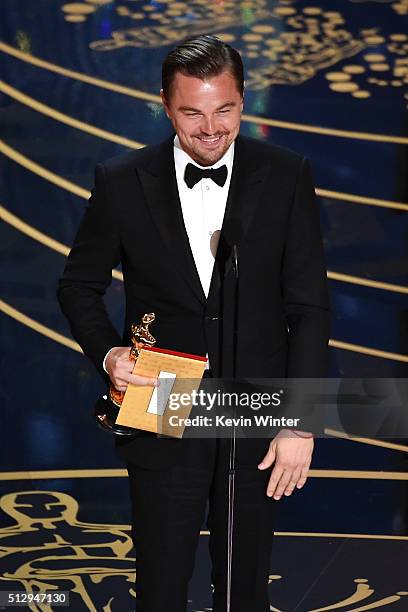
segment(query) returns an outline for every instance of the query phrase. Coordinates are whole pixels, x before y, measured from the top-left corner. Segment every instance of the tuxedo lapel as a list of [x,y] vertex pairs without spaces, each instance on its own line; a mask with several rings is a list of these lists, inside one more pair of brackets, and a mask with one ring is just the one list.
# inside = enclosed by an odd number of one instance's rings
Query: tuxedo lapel
[[230,187],[226,207],[222,229],[224,230],[228,222],[233,219],[238,221],[242,231],[241,233],[240,242],[245,239],[245,235],[258,205],[264,181],[267,175],[269,167],[267,162],[251,155],[250,144],[244,137],[238,136],[235,142],[234,160]]
[[[220,245],[223,245],[223,234],[227,225],[233,220],[237,221],[241,230],[239,239],[239,243],[243,242],[253,216],[260,202],[262,189],[270,168],[266,159],[262,160],[252,154],[250,148],[250,141],[239,135],[235,142],[235,148],[232,175],[221,233]],[[221,284],[220,279],[220,273],[227,275],[231,268],[231,256],[225,262],[221,262],[225,255],[225,249],[221,247],[217,252],[208,299],[211,303],[215,299]]]
[[179,274],[183,277],[189,288],[200,302],[204,303],[206,299],[195,264],[183,219],[175,172],[173,148],[174,136],[161,144],[156,155],[145,168],[138,168],[137,170],[145,197],[155,224],[168,254],[173,258],[175,274]]

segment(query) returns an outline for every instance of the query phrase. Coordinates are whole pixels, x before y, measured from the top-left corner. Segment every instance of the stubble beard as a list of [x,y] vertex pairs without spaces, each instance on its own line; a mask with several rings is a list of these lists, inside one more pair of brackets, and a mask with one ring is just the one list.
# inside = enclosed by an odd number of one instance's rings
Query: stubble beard
[[213,150],[206,150],[204,146],[200,145],[200,141],[197,137],[193,136],[192,141],[192,150],[193,154],[192,156],[196,162],[202,166],[209,166],[214,164],[221,159],[229,147],[232,141],[230,133],[225,133],[221,135],[220,145]]

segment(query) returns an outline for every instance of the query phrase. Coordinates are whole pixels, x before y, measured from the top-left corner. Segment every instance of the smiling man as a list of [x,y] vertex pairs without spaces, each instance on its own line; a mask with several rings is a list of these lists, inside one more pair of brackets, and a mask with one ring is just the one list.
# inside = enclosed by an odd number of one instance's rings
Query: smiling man
[[[133,375],[129,354],[131,324],[147,312],[156,312],[154,332],[161,347],[209,357],[210,375],[231,375],[233,355],[231,300],[220,300],[221,286],[226,296],[233,288],[232,270],[219,264],[218,237],[231,219],[241,226],[239,308],[236,375],[247,378],[320,377],[325,375],[328,338],[328,304],[325,269],[318,214],[309,164],[305,158],[287,149],[239,135],[244,91],[243,65],[238,52],[214,36],[200,36],[186,41],[170,52],[163,62],[161,98],[175,132],[167,141],[115,158],[97,166],[94,189],[61,279],[58,294],[61,306],[70,321],[72,334],[102,374],[119,390],[124,391],[128,384],[157,384],[155,380]],[[185,612],[196,548],[208,501],[207,525],[210,531],[214,612],[226,612],[229,439],[172,439],[137,430],[132,438],[117,438],[117,450],[127,465],[132,503],[133,536],[136,550],[136,612]],[[269,612],[268,580],[274,518],[279,499],[305,484],[313,450],[313,435],[301,430],[282,429],[273,439],[237,439],[236,459],[231,612]],[[111,270],[121,262],[127,303],[123,335],[118,334],[107,314],[102,298],[111,280]],[[220,344],[221,324],[224,331]]]
[[182,149],[198,164],[205,166],[210,166],[220,160],[238,135],[243,107],[243,88],[237,88],[237,77],[231,72],[224,71],[205,80],[201,78],[175,72],[171,81],[165,78],[161,92],[162,101],[167,115],[171,121],[176,132]]

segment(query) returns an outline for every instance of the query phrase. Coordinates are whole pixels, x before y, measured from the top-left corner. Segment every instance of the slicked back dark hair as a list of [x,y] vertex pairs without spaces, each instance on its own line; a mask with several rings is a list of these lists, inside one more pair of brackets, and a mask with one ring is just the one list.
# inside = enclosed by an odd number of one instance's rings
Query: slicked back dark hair
[[235,79],[238,91],[243,95],[244,87],[244,73],[242,60],[240,54],[232,47],[214,35],[202,35],[189,38],[169,52],[162,65],[162,87],[165,97],[169,100],[175,75],[179,72],[185,75],[205,79],[217,76],[225,71],[229,72]]

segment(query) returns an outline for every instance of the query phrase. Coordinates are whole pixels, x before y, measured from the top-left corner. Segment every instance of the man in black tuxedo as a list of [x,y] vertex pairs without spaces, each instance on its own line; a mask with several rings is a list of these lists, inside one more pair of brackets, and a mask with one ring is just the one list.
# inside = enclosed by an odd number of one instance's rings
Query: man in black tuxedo
[[[232,268],[221,262],[217,242],[221,230],[231,221],[239,224],[240,279],[236,374],[240,377],[324,377],[328,342],[328,298],[318,210],[308,161],[293,151],[239,135],[244,86],[242,61],[237,51],[213,36],[202,36],[184,42],[169,53],[163,64],[161,92],[164,108],[177,134],[162,143],[117,157],[97,166],[92,195],[59,284],[58,297],[75,338],[100,371],[119,390],[125,390],[128,384],[158,384],[155,380],[132,375],[129,354],[131,324],[149,311],[157,313],[153,331],[161,347],[208,357],[212,374],[231,375],[233,305],[228,296],[233,289]],[[137,612],[184,612],[197,543],[207,504],[215,612],[226,611],[227,485],[229,439],[172,439],[137,430],[133,439],[117,439],[118,454],[127,462],[133,508],[133,532],[137,561]],[[305,484],[313,450],[313,435],[303,430],[282,430],[271,440],[237,439],[231,612],[266,612],[269,608],[267,585],[276,501]],[[122,337],[109,320],[102,297],[111,281],[111,270],[121,262],[127,305]],[[224,296],[220,309],[220,286]]]

